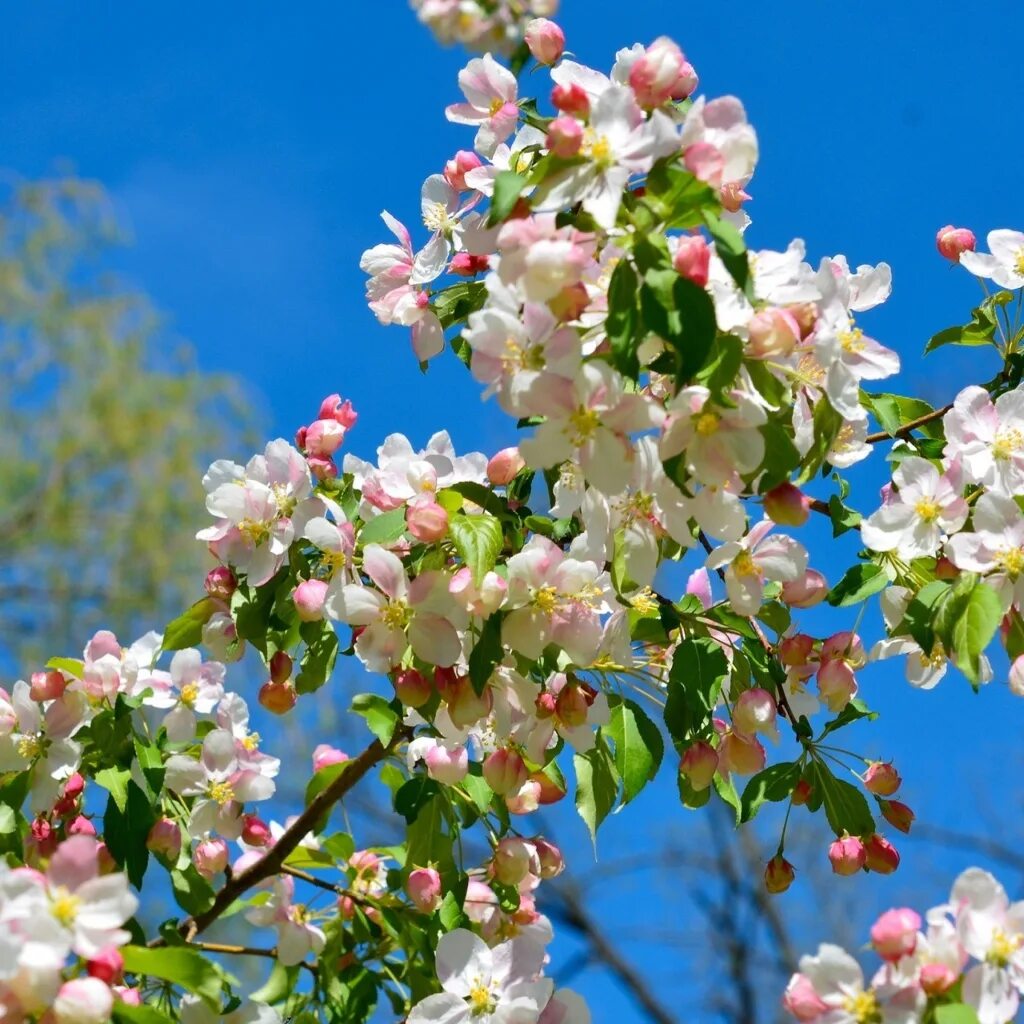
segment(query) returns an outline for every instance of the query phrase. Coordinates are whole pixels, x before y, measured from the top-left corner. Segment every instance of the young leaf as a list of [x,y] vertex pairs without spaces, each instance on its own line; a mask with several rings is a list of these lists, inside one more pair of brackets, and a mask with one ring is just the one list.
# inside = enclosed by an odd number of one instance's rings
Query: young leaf
[[150,948],[128,945],[120,948],[126,972],[165,980],[201,997],[212,1009],[219,1012],[220,1005],[221,982],[216,966],[198,951],[182,946],[172,946],[160,948]]
[[616,265],[609,282],[608,297],[608,311],[605,322],[605,327],[611,349],[611,364],[626,376],[634,376],[640,371],[636,352],[638,341],[638,321],[637,296],[639,285],[636,273],[628,260],[623,259]]
[[622,805],[629,803],[657,773],[664,753],[664,743],[661,733],[655,724],[639,706],[631,700],[625,699],[615,704],[611,710],[609,723],[601,729],[602,733],[614,742],[615,765],[623,783]]
[[474,582],[479,586],[487,572],[494,568],[503,545],[503,538],[501,525],[495,517],[487,514],[469,515],[459,514],[450,519],[449,532],[457,550],[466,565],[470,568]]
[[358,539],[360,544],[364,546],[371,544],[387,544],[400,538],[405,533],[405,508],[398,508],[381,514],[371,519],[362,526]]
[[800,766],[793,762],[783,762],[772,765],[753,776],[744,789],[741,800],[740,823],[751,821],[765,801],[779,802],[787,799],[793,791],[800,778]]
[[578,813],[586,824],[596,849],[596,837],[598,828],[614,807],[618,796],[618,782],[613,761],[603,741],[599,739],[596,745],[584,754],[575,754],[573,760],[577,782],[575,803]]
[[488,225],[493,226],[504,221],[512,211],[524,189],[528,183],[526,178],[512,171],[498,171],[495,178],[491,203],[488,215]]
[[185,613],[168,623],[164,630],[161,646],[162,651],[174,651],[186,648],[199,646],[202,641],[202,629],[216,609],[213,599],[208,597],[195,602]]
[[814,780],[811,784],[819,793],[825,809],[827,820],[837,835],[847,832],[852,835],[861,836],[873,833],[875,829],[875,823],[868,803],[861,791],[851,784],[834,776],[830,770],[820,762],[814,762]]
[[501,641],[501,627],[502,617],[499,612],[489,616],[484,623],[479,636],[469,656],[468,665],[470,680],[475,692],[480,696],[495,668],[500,662],[504,654],[504,648]]
[[359,694],[352,699],[351,710],[365,719],[370,730],[385,747],[390,742],[398,722],[398,716],[387,700],[377,694]]
[[881,567],[873,563],[860,563],[847,570],[843,577],[830,591],[827,598],[829,604],[840,607],[856,604],[881,591],[889,582],[889,578]]

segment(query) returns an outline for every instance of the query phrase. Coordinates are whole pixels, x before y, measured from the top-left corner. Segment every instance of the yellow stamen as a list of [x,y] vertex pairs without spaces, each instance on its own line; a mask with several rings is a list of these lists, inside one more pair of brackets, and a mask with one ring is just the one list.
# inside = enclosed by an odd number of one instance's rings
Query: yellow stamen
[[720,424],[720,417],[715,413],[708,411],[700,414],[694,418],[694,428],[698,435],[706,437],[712,435],[718,431]]
[[184,685],[181,690],[180,699],[181,703],[190,708],[193,706],[199,694],[199,685],[195,682],[189,682]]
[[631,607],[638,611],[641,615],[649,615],[658,610],[658,603],[650,587],[645,587],[630,599]]
[[736,557],[732,563],[733,572],[738,576],[760,576],[760,572],[751,555],[748,551],[742,550]]
[[863,331],[858,328],[853,328],[852,330],[841,332],[838,337],[843,350],[849,353],[858,353],[862,351],[866,348],[866,344],[863,340]]
[[406,601],[402,599],[398,599],[389,603],[381,612],[381,622],[389,628],[396,629],[404,629],[412,619],[412,612]]
[[534,593],[533,600],[533,605],[545,614],[552,614],[558,603],[558,594],[554,586],[548,585],[539,589]]
[[263,522],[250,519],[243,519],[238,525],[239,532],[255,545],[259,545],[267,540],[270,534],[270,528],[268,524]]
[[58,887],[52,895],[50,903],[50,910],[53,917],[65,928],[70,928],[76,918],[81,901],[79,897],[71,893],[64,887]]
[[866,991],[845,998],[843,1002],[843,1009],[852,1015],[858,1024],[876,1024],[882,1020],[876,996],[872,991]]
[[234,798],[234,792],[230,783],[226,781],[222,781],[211,785],[208,792],[209,797],[222,806],[231,802]]
[[940,515],[942,510],[940,506],[934,499],[925,497],[918,500],[914,506],[917,514],[924,522],[929,523],[934,522]]
[[42,752],[42,742],[39,737],[27,735],[18,740],[16,747],[19,756],[26,760],[33,760]]
[[1024,943],[1024,935],[1018,934],[1008,934],[997,928],[993,933],[990,946],[986,959],[990,963],[999,967],[1006,967],[1011,959]]
[[470,1012],[474,1016],[482,1016],[486,1014],[493,1014],[497,1005],[491,989],[478,978],[469,993]]
[[1024,570],[1024,547],[1008,548],[999,549],[995,557],[995,564],[1012,579],[1016,579]]
[[569,424],[573,431],[572,442],[575,447],[579,447],[591,440],[594,436],[601,423],[599,412],[580,405],[569,417]]
[[1024,444],[1024,434],[1017,428],[997,433],[992,446],[993,457],[998,460],[1007,460],[1020,451]]

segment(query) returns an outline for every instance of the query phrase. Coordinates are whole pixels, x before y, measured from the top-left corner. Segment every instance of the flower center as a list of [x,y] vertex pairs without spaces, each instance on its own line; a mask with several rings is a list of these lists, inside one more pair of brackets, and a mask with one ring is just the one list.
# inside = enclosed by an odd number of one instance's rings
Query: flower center
[[842,348],[845,352],[853,354],[861,352],[865,349],[866,344],[863,340],[863,331],[859,328],[853,328],[852,330],[841,332],[838,337]]
[[50,910],[53,917],[65,928],[70,928],[75,921],[81,901],[79,897],[70,892],[63,886],[57,888],[51,897]]
[[989,963],[999,967],[1006,967],[1015,953],[1019,950],[1024,941],[1024,937],[1020,934],[1007,934],[1001,929],[995,929],[993,933],[986,959]]
[[1024,435],[1019,429],[998,432],[993,442],[992,451],[993,457],[998,460],[1005,460],[1009,459],[1024,447]]
[[604,135],[598,135],[589,129],[585,129],[581,152],[595,163],[604,166],[610,166],[613,162],[609,139]]
[[580,405],[569,417],[569,424],[574,432],[572,439],[574,446],[579,447],[593,438],[601,422],[599,412]]
[[1024,570],[1024,547],[1008,547],[999,550],[995,557],[995,564],[1011,578],[1016,579]]
[[18,740],[17,745],[17,751],[20,757],[29,761],[33,760],[42,753],[42,742],[40,737],[32,735],[25,735]]
[[917,514],[925,523],[932,523],[941,515],[941,507],[933,498],[925,497],[918,500],[914,506]]
[[853,1016],[857,1024],[874,1024],[881,1020],[878,1004],[875,994],[869,990],[846,997],[843,1002],[843,1009]]
[[331,578],[348,564],[348,557],[344,551],[324,551],[322,557],[322,564],[326,569]]
[[734,573],[739,576],[760,576],[760,572],[750,553],[745,550],[740,552],[732,562],[732,568]]
[[425,225],[429,230],[447,235],[451,233],[456,224],[456,220],[452,217],[445,204],[436,202],[428,205],[423,214],[423,220]]
[[199,688],[197,683],[193,681],[185,684],[181,689],[180,698],[181,703],[190,708],[193,706],[199,694]]
[[854,447],[855,441],[855,436],[854,427],[848,423],[844,423],[838,432],[832,445],[832,452],[836,454],[841,454],[848,451]]
[[533,604],[542,612],[549,615],[553,613],[558,603],[558,596],[555,586],[548,585],[538,589],[534,594],[533,599]]
[[922,650],[918,656],[922,668],[940,668],[946,661],[946,656],[940,641],[936,641],[930,654]]
[[503,369],[507,374],[525,370],[543,370],[546,362],[543,350],[540,346],[523,346],[514,338],[508,337],[504,345],[504,353],[501,359]]
[[470,1012],[472,1016],[481,1016],[494,1013],[497,1007],[496,1001],[490,987],[483,983],[482,979],[478,978],[470,990],[469,997]]
[[404,629],[409,623],[412,617],[412,612],[407,602],[402,599],[391,601],[382,611],[380,618],[387,627],[393,629]]
[[492,117],[498,113],[502,109],[505,104],[505,101],[499,97],[496,97],[491,100],[489,107],[489,113]]
[[649,615],[658,610],[658,603],[650,587],[645,587],[630,599],[630,606],[642,615]]
[[271,486],[280,515],[284,517],[290,517],[294,511],[297,504],[297,500],[289,490],[288,485],[277,483]]
[[716,414],[712,412],[703,412],[694,418],[694,428],[698,435],[705,437],[713,435],[718,431],[720,424],[720,417]]
[[221,781],[210,786],[208,793],[209,798],[213,800],[222,806],[231,802],[234,798],[234,791],[229,781]]
[[1016,251],[1014,259],[1014,268],[1017,274],[1024,277],[1024,247]]
[[241,741],[243,748],[250,752],[251,752],[257,749],[261,738],[259,732],[251,732]]
[[267,523],[246,518],[241,521],[238,525],[239,532],[254,545],[258,545],[264,542],[269,538],[270,532],[270,528]]

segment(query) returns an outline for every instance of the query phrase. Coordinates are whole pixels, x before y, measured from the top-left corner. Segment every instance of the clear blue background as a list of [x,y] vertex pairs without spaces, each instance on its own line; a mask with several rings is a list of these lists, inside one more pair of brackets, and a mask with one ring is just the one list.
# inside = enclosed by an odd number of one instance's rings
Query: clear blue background
[[[446,426],[460,449],[495,449],[513,439],[512,429],[450,356],[420,375],[403,330],[380,328],[365,308],[359,255],[387,235],[377,215],[384,206],[416,230],[419,184],[472,136],[443,119],[443,106],[459,98],[454,78],[466,55],[440,50],[400,0],[284,5],[54,3],[7,6],[0,48],[0,164],[28,177],[51,173],[64,161],[110,188],[136,239],[120,258],[122,274],[151,293],[177,331],[195,342],[203,368],[235,371],[254,385],[273,435],[290,436],[331,389],[353,398],[361,417],[350,447],[366,456],[393,430],[419,443]],[[887,260],[894,267],[895,295],[863,325],[903,355],[906,370],[893,389],[944,402],[968,381],[988,379],[995,364],[975,350],[923,363],[917,354],[931,333],[966,318],[979,293],[968,276],[946,266],[933,249],[935,229],[951,221],[984,232],[1002,226],[1022,227],[1021,7],[1011,0],[980,5],[916,0],[839,5],[811,2],[678,4],[648,0],[563,0],[562,20],[571,47],[583,61],[607,69],[617,48],[668,33],[679,41],[701,75],[701,92],[740,95],[761,139],[761,162],[752,186],[750,245],[782,248],[793,235],[805,238],[812,260],[844,251],[853,263]],[[1001,665],[995,683],[977,698],[958,676],[930,695],[913,692],[892,664],[864,675],[864,695],[884,716],[858,736],[869,753],[896,755],[906,778],[903,795],[925,821],[1020,840],[1020,704],[1007,694]],[[683,896],[695,878],[682,865],[673,873],[602,875],[599,912],[680,1020],[717,1020],[702,971],[705,921]],[[977,856],[906,840],[902,872],[874,882],[836,880],[825,896],[861,918],[907,899],[939,901],[952,874]],[[609,825],[601,845],[602,862],[613,867],[621,856],[650,856],[669,833],[699,838],[691,816],[674,804],[670,779]],[[597,1022],[643,1019],[601,971],[583,970],[573,980],[594,1002]],[[829,933],[808,886],[797,886],[780,903],[800,920],[804,947]],[[591,856],[579,824],[567,812],[556,823],[579,865]],[[834,574],[854,541],[835,550],[824,534],[815,534],[818,566]],[[861,510],[871,511],[881,458],[875,468],[859,472]],[[549,91],[544,73],[525,80],[525,93]],[[557,967],[573,952],[568,942],[554,947]],[[777,996],[764,994],[765,1020]]]

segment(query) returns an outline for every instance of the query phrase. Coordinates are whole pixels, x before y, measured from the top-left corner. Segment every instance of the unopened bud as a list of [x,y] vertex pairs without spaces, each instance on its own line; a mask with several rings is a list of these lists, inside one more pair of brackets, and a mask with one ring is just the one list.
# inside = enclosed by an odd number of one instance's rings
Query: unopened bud
[[572,728],[584,725],[587,721],[589,709],[589,704],[581,687],[571,684],[563,687],[558,693],[555,703],[555,713],[560,722],[566,726]]
[[259,703],[267,710],[278,715],[286,714],[294,707],[297,701],[297,694],[295,688],[289,681],[281,682],[275,682],[271,680],[264,684],[258,692]]
[[673,266],[680,275],[702,288],[708,284],[711,252],[707,242],[702,235],[684,235],[679,237],[673,259]]
[[811,797],[813,790],[811,784],[805,779],[800,779],[794,788],[791,798],[791,801],[794,806],[803,806],[807,804]]
[[328,589],[328,585],[325,581],[317,579],[310,579],[302,582],[296,587],[292,595],[299,619],[303,622],[320,621],[324,615],[324,605]]
[[180,828],[177,823],[166,817],[157,820],[150,829],[146,841],[146,848],[163,862],[172,865],[176,863],[180,854],[182,842],[182,836]]
[[110,946],[102,949],[87,961],[86,968],[89,976],[100,980],[110,985],[120,980],[124,967],[123,957],[115,947]]
[[482,774],[489,787],[496,793],[503,796],[518,791],[529,778],[529,772],[521,755],[516,751],[500,747],[485,759],[482,766]]
[[845,661],[836,658],[823,661],[817,673],[817,680],[819,695],[831,712],[836,713],[842,711],[856,694],[858,689],[853,671]]
[[809,635],[797,633],[784,638],[779,645],[779,657],[782,664],[793,668],[805,666],[810,659],[814,648],[814,638]]
[[193,862],[198,872],[205,878],[209,880],[224,870],[228,862],[229,850],[225,840],[217,838],[209,838],[198,843],[193,853]]
[[548,805],[556,803],[565,797],[567,792],[564,786],[542,771],[536,771],[531,776],[531,782],[525,783],[524,789],[534,783],[538,786],[537,797],[539,805]]
[[536,866],[539,871],[536,854],[532,846],[524,840],[517,837],[507,837],[499,842],[493,853],[491,864],[492,876],[505,885],[518,885],[528,874],[533,873],[531,869]]
[[64,982],[53,1000],[52,1013],[46,1016],[59,1024],[104,1024],[109,1021],[113,1010],[114,1000],[111,990],[104,980],[96,977],[80,977]]
[[751,357],[761,359],[784,357],[790,355],[799,342],[801,335],[799,324],[788,310],[776,307],[771,307],[756,312],[748,323],[749,342],[746,351]]
[[444,538],[448,532],[449,518],[446,509],[428,496],[424,497],[408,504],[406,511],[406,525],[410,534],[416,539],[424,543],[434,543]]
[[63,674],[55,669],[32,673],[30,680],[29,696],[33,701],[41,702],[60,698],[63,694],[67,684]]
[[682,757],[679,770],[686,778],[693,790],[699,792],[709,787],[718,768],[718,755],[715,749],[706,741],[698,740],[688,747]]
[[536,853],[539,864],[539,874],[542,879],[548,880],[558,876],[564,870],[565,864],[561,850],[553,843],[539,836],[531,841]]
[[276,683],[283,683],[290,680],[293,666],[292,658],[284,650],[279,650],[274,653],[269,662],[269,668],[271,680]]
[[94,836],[98,833],[90,819],[82,815],[78,815],[68,824],[66,830],[68,835],[75,835]]
[[314,772],[319,771],[324,768],[334,764],[343,763],[349,760],[348,754],[339,749],[326,744],[320,744],[314,750],[312,756],[312,764]]
[[834,873],[840,875],[847,876],[855,874],[864,868],[866,861],[866,853],[864,844],[860,838],[848,835],[837,839],[829,846],[828,857]]
[[904,957],[912,955],[916,949],[918,932],[922,925],[922,918],[910,908],[899,908],[887,911],[880,916],[871,928],[870,933],[872,945],[880,957],[888,962],[895,963]]
[[909,833],[915,817],[914,813],[908,805],[899,801],[881,800],[879,802],[881,812],[886,821],[895,828],[905,834]]
[[777,854],[767,863],[764,875],[764,881],[765,887],[769,893],[776,894],[786,891],[791,885],[795,878],[795,872],[793,867],[781,854]]
[[783,601],[789,606],[799,608],[808,608],[813,607],[825,599],[828,593],[829,587],[823,574],[813,569],[807,569],[801,578],[783,583],[781,596]]
[[894,846],[881,836],[876,833],[865,839],[866,867],[870,870],[880,874],[890,874],[899,867],[900,857]]
[[433,913],[441,903],[442,897],[442,889],[440,875],[434,868],[419,868],[410,872],[406,884],[406,891],[416,908],[423,913]]
[[746,736],[753,736],[759,733],[764,734],[778,742],[779,736],[776,720],[777,716],[777,707],[774,697],[762,688],[755,688],[742,693],[733,706],[733,725],[736,731]]
[[570,159],[578,154],[582,146],[584,135],[584,128],[580,121],[569,115],[561,115],[550,123],[545,141],[550,152],[557,157],[564,159]]
[[463,251],[455,254],[449,264],[449,271],[457,276],[472,277],[489,269],[491,259],[485,254],[474,254]]
[[901,783],[901,778],[891,762],[872,762],[868,767],[864,777],[864,785],[868,791],[877,796],[887,797],[893,794],[898,790]]
[[542,65],[553,65],[561,58],[565,47],[565,37],[562,28],[556,23],[545,18],[535,18],[528,22],[525,28],[525,41],[532,55]]
[[227,566],[220,565],[215,567],[208,572],[204,581],[204,589],[210,597],[223,602],[229,602],[239,583],[233,571]]
[[316,421],[307,428],[304,440],[304,449],[308,455],[324,458],[330,457],[342,444],[346,433],[345,428],[333,418]]
[[927,996],[937,996],[945,994],[958,980],[959,975],[953,968],[946,964],[937,962],[924,964],[920,969],[919,976],[919,983],[922,990]]
[[394,676],[393,681],[396,695],[403,705],[414,708],[420,707],[429,700],[433,692],[433,687],[430,681],[414,668],[400,669]]
[[661,37],[646,49],[645,53],[634,62],[630,69],[629,82],[639,105],[649,109],[661,106],[674,98],[686,98],[696,85],[693,69],[686,61],[678,45],[666,37]]
[[568,85],[555,85],[551,95],[551,104],[561,112],[584,118],[590,113],[590,102],[587,93],[579,84],[574,82]]
[[247,845],[259,848],[265,848],[273,842],[273,837],[270,829],[266,822],[254,815],[246,815],[243,820],[241,839]]
[[945,556],[940,556],[936,561],[934,572],[936,579],[951,581],[957,579],[960,574],[960,570]]
[[468,773],[468,753],[464,746],[449,747],[439,742],[427,751],[424,758],[428,773],[431,778],[443,785],[456,785],[463,781]]
[[958,262],[961,253],[965,251],[974,251],[976,246],[976,238],[973,232],[966,228],[957,228],[952,225],[947,225],[937,232],[936,241],[937,249],[943,257],[953,262]]
[[464,191],[467,187],[465,180],[465,174],[482,166],[482,160],[477,154],[471,151],[460,150],[445,166],[444,177],[448,184],[457,191]]
[[500,450],[489,459],[486,469],[488,481],[495,486],[508,486],[525,466],[525,462],[516,445]]

